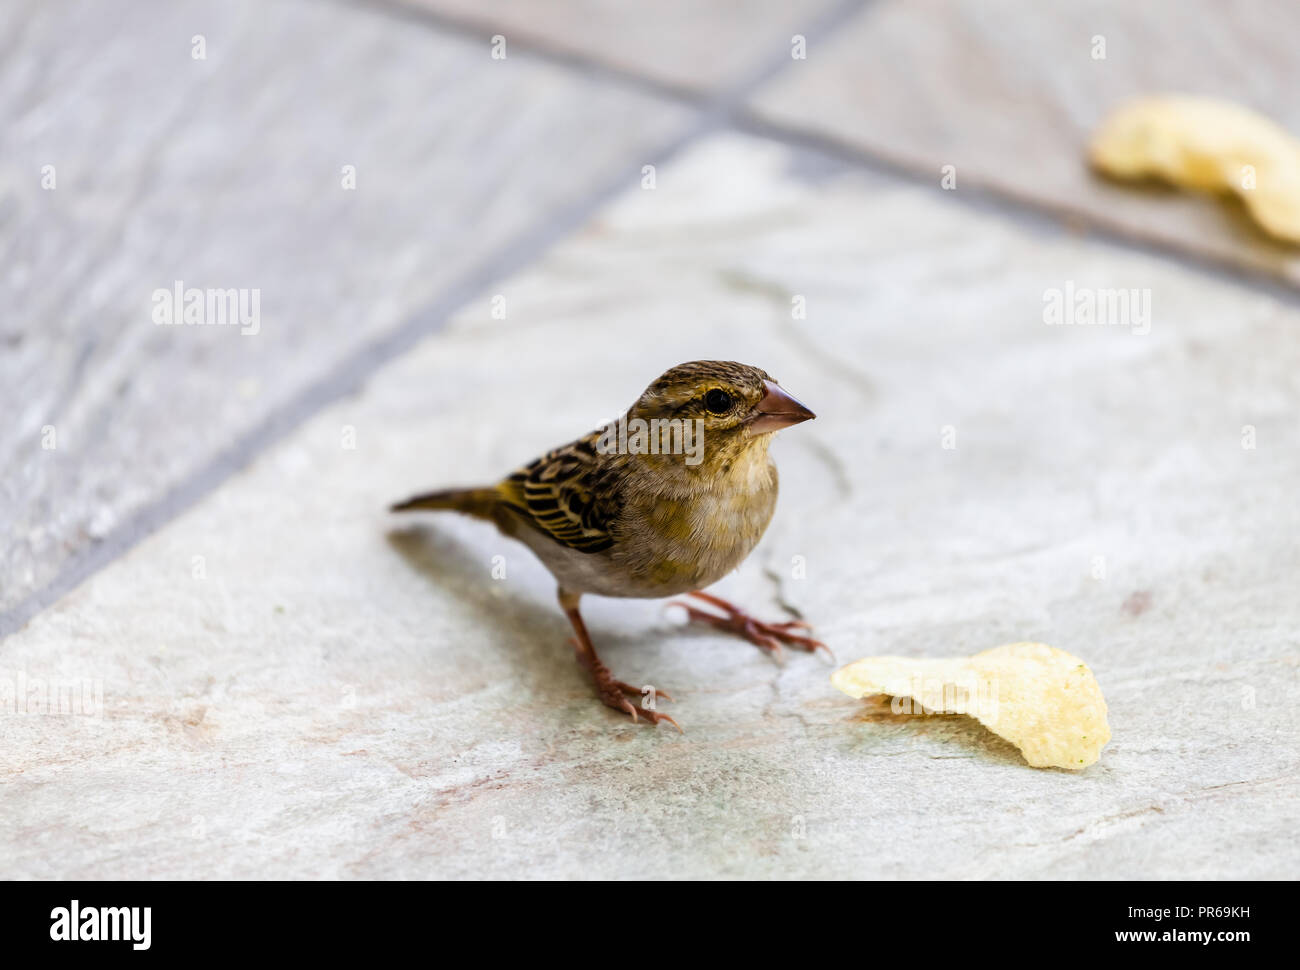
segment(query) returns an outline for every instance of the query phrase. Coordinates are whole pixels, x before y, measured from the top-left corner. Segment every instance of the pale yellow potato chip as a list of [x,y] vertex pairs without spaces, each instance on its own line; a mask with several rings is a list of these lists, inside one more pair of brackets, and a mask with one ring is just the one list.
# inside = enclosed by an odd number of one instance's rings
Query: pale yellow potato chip
[[1268,118],[1228,101],[1189,96],[1166,96],[1137,99],[1120,107],[1099,126],[1088,148],[1092,165],[1112,176],[1125,179],[1156,177],[1180,187],[1217,193],[1233,192],[1242,199],[1254,219],[1269,233],[1288,242],[1300,243],[1300,141]]
[[1017,746],[1031,766],[1081,769],[1096,762],[1110,738],[1106,703],[1093,673],[1076,656],[1045,644],[1024,642],[996,647],[966,658],[916,659],[888,656],[867,658],[841,668],[831,677],[835,687],[852,696],[887,695],[916,702],[903,701],[901,711],[918,714],[941,713],[968,715]]

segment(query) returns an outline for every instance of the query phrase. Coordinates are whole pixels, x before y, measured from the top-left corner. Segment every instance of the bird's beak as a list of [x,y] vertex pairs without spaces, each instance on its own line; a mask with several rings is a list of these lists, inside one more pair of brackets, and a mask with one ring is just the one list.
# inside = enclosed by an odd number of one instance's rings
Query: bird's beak
[[756,417],[750,424],[751,432],[756,434],[774,431],[784,428],[815,418],[815,414],[772,381],[764,381],[766,392],[755,408]]

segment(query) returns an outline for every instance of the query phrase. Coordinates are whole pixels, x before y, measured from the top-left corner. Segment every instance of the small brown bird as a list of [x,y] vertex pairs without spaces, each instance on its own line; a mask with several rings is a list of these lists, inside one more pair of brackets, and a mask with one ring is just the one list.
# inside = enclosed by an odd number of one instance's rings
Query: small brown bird
[[700,590],[733,571],[760,540],[773,514],[778,490],[777,469],[767,453],[773,432],[816,417],[760,369],[734,362],[696,361],[675,366],[651,384],[620,420],[545,454],[493,486],[435,491],[393,505],[392,511],[427,509],[453,510],[493,522],[503,534],[525,543],[558,579],[558,599],[574,629],[577,660],[591,672],[603,703],[636,719],[676,721],[650,707],[633,705],[627,698],[642,696],[643,690],[614,678],[598,657],[578,609],[584,592],[613,597],[655,598],[688,594],[719,609],[722,615],[682,602],[690,617],[736,633],[779,656],[782,642],[811,651],[826,645],[794,631],[808,626],[798,621],[763,624],[724,600]]

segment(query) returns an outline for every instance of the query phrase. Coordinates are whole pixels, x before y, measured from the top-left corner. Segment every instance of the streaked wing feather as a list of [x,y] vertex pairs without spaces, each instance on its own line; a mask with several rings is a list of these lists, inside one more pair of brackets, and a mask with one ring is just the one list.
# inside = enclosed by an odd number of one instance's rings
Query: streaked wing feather
[[601,433],[594,432],[581,439],[555,449],[509,476],[501,485],[507,504],[536,528],[562,545],[579,551],[593,553],[608,549],[615,541],[610,531],[619,511],[618,494],[610,488],[609,471],[595,447]]

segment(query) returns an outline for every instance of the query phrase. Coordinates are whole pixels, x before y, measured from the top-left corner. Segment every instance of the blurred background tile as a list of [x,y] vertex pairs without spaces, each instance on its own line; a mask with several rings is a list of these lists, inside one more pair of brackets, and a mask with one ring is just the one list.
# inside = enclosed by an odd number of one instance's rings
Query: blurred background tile
[[1300,65],[1292,38],[1300,35],[1300,5],[1283,0],[1225,3],[1215,0],[1098,0],[1045,4],[1006,0],[877,0],[756,96],[755,109],[770,121],[852,146],[938,186],[943,166],[955,166],[957,187],[988,187],[999,194],[1140,241],[1272,276],[1300,287],[1300,250],[1271,240],[1253,225],[1238,202],[1176,192],[1157,186],[1137,187],[1108,183],[1088,169],[1084,151],[1090,133],[1109,110],[1130,97],[1154,93],[1179,92],[1228,98],[1265,114],[1293,132],[1300,132]]
[[[220,455],[281,407],[471,275],[487,279],[501,254],[622,179],[635,186],[648,154],[687,123],[681,109],[615,88],[594,88],[570,72],[521,56],[494,62],[486,46],[403,21],[388,12],[334,3],[247,0],[113,5],[55,0],[0,8],[0,34],[13,40],[0,63],[0,286],[0,402],[7,417],[0,427],[0,612],[44,587],[65,563]],[[254,336],[232,327],[154,325],[152,294],[177,282],[189,287],[260,291],[260,326]],[[355,189],[344,188],[345,165],[355,169]]]

